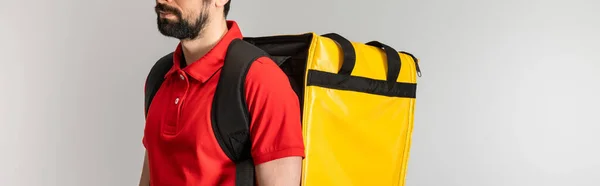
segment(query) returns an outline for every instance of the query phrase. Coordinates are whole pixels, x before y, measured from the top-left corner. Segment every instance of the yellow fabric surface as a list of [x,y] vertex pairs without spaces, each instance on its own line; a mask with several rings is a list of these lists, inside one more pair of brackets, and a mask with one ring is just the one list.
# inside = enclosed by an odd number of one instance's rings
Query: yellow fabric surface
[[[391,97],[352,91],[339,90],[307,85],[304,96],[303,131],[307,156],[303,164],[302,186],[404,186],[411,140],[415,102],[415,98]],[[315,34],[310,47],[307,62],[307,69],[336,73],[339,69],[343,57],[339,48],[335,42],[330,39]],[[356,52],[356,64],[352,75],[380,80],[385,80],[387,71],[386,56],[383,50],[376,47],[369,46],[362,43],[353,42]],[[416,83],[417,76],[415,63],[409,55],[398,53],[402,59],[402,64],[398,82]]]

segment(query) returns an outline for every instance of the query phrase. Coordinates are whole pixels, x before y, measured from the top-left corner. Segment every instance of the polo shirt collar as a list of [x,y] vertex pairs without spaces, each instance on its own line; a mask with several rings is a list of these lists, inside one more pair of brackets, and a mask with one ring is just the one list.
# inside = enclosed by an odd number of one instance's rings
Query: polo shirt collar
[[174,53],[173,62],[173,66],[169,72],[167,73],[165,77],[169,76],[174,73],[178,71],[182,70],[188,74],[193,78],[203,83],[205,82],[219,70],[223,65],[224,59],[226,55],[229,44],[235,39],[241,39],[242,35],[240,30],[236,22],[227,20],[228,31],[214,47],[206,54],[202,57],[196,61],[181,69],[181,63],[183,59],[184,61],[181,43],[181,41],[178,45]]

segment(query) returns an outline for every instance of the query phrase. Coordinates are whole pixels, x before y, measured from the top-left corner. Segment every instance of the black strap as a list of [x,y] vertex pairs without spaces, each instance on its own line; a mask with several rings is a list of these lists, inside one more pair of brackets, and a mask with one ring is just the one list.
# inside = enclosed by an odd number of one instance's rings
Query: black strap
[[255,181],[255,168],[254,163],[252,158],[248,158],[246,159],[236,163],[236,171],[235,186],[254,186],[256,182]]
[[170,70],[173,64],[173,53],[171,53],[166,55],[157,61],[151,69],[147,77],[145,84],[145,115],[147,116],[148,111],[151,103],[155,95],[162,84],[163,83],[165,74]]
[[338,74],[350,76],[354,68],[356,61],[356,55],[355,50],[351,42],[342,36],[336,33],[328,33],[328,34],[321,35],[328,38],[329,38],[335,41],[340,47],[344,57],[343,60],[341,67],[338,73]]
[[[342,36],[338,34],[334,33],[323,34],[322,36],[329,38],[335,41],[340,47],[344,57],[341,67],[338,74],[342,75],[346,75],[350,76],[352,72],[356,62],[356,53],[354,48],[351,42]],[[389,46],[384,44],[377,41],[372,41],[365,44],[376,47],[381,48],[385,51],[387,58],[387,65],[388,69],[386,78],[389,83],[396,83],[397,79],[398,79],[401,67],[401,59],[396,50]]]
[[385,52],[387,59],[387,65],[388,69],[387,74],[387,81],[390,82],[396,82],[399,76],[399,75],[401,68],[401,59],[396,50],[389,46],[384,44],[377,41],[372,41],[365,44],[380,48],[382,48]]
[[240,39],[236,39],[229,45],[227,53],[215,94],[212,107],[212,126],[217,140],[222,149],[231,160],[236,163],[236,186],[252,186],[255,182],[254,164],[250,153],[251,149],[251,144],[249,127],[251,118],[246,104],[244,86],[247,73],[252,63],[261,56],[268,56],[265,52],[253,45]]

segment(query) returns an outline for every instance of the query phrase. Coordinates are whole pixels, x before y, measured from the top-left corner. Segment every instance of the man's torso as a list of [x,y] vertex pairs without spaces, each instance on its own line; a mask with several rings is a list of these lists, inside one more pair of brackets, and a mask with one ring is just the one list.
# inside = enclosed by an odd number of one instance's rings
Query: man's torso
[[[181,46],[177,47],[173,56],[173,66],[166,76],[165,80],[152,101],[147,114],[143,143],[147,150],[151,181],[151,186],[163,186],[234,185],[235,175],[235,165],[225,154],[217,141],[212,128],[211,108],[227,49],[232,40],[243,38],[235,22],[228,22],[230,29],[215,47],[199,60],[184,67]],[[256,60],[250,67],[246,76],[245,89],[245,97],[251,119],[250,128],[252,144],[252,158],[256,165],[280,158],[292,156],[304,156],[304,147],[301,130],[300,106],[297,95],[292,89],[286,76],[277,65],[269,57],[263,57]]]
[[[215,138],[212,128],[210,111],[220,72],[218,72],[204,84],[191,80],[184,76],[186,80],[182,80],[180,74],[174,74],[166,79],[161,88],[157,93],[149,110],[145,132],[145,144],[148,151],[153,185],[231,185],[235,174],[235,166],[222,151]],[[170,179],[174,177],[178,177],[186,179]]]

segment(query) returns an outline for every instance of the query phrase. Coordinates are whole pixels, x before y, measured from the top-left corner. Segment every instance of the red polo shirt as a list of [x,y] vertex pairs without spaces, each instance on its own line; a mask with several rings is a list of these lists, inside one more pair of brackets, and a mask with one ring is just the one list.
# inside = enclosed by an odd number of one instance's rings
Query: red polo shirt
[[[151,186],[233,186],[235,175],[235,164],[231,162],[221,149],[213,133],[211,123],[211,106],[225,56],[228,46],[233,39],[243,37],[236,23],[232,21],[228,21],[229,30],[217,45],[202,58],[183,68],[180,67],[181,53],[181,44],[176,47],[172,69],[165,75],[166,79],[154,98],[148,112],[144,134],[143,143],[147,151],[150,170]],[[247,103],[251,114],[251,125],[252,155],[256,165],[280,158],[292,156],[304,156],[304,147],[301,130],[300,108],[298,98],[292,89],[286,76],[276,64],[268,58],[259,58],[250,68],[246,78],[245,90]]]

